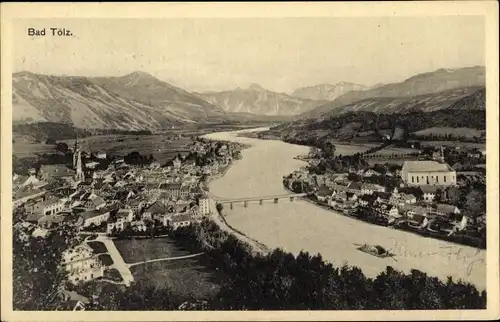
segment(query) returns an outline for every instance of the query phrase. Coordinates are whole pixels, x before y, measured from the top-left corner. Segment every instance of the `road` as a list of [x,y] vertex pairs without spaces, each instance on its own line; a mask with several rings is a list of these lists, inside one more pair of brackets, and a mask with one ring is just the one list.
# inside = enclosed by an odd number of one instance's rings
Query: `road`
[[124,261],[121,255],[113,242],[114,241],[106,237],[100,236],[95,240],[103,242],[108,250],[108,252],[112,259],[114,263],[111,267],[116,268],[120,273],[122,277],[123,282],[126,286],[130,286],[130,284],[135,280],[128,266]]

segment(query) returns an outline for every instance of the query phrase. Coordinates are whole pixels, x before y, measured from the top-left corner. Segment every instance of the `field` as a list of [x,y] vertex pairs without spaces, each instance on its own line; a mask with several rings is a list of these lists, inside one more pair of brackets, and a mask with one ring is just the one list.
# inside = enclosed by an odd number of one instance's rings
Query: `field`
[[374,154],[381,155],[385,155],[390,156],[388,155],[396,154],[396,155],[400,154],[415,153],[420,151],[416,149],[407,148],[389,147],[388,147],[381,150],[375,152]]
[[336,149],[335,154],[338,155],[352,155],[366,151],[374,147],[378,145],[376,144],[368,144],[370,143],[362,144],[344,144],[340,142],[339,143],[335,142],[335,147]]
[[143,239],[121,240],[115,240],[114,242],[118,250],[126,263],[133,263],[146,260],[168,257],[175,257],[189,255],[189,252],[175,242],[167,238],[156,238],[154,239]]
[[415,132],[414,134],[419,135],[446,135],[450,134],[454,136],[458,136],[463,137],[472,138],[476,136],[479,137],[486,131],[469,128],[456,128],[438,127],[434,127]]
[[[145,135],[141,136],[131,135],[105,135],[101,136],[93,136],[77,140],[84,151],[93,152],[104,151],[112,155],[118,155],[123,156],[133,151],[137,151],[142,155],[148,155],[152,154],[155,159],[161,163],[168,161],[178,153],[187,151],[186,146],[192,141],[188,138],[181,138],[170,135]],[[74,140],[66,140],[62,142],[67,143],[71,148],[74,144]]]
[[24,141],[19,141],[19,143],[16,139],[12,146],[12,151],[15,156],[19,158],[24,158],[35,157],[37,154],[54,153],[56,152],[56,146],[54,145]]
[[110,266],[114,263],[110,256],[111,255],[106,254],[102,254],[98,256],[100,261],[101,261],[104,266]]
[[[187,298],[192,297],[196,299],[205,299],[215,294],[219,290],[217,274],[205,262],[205,257],[201,256],[193,258],[170,261],[148,263],[131,267],[131,271],[135,280],[139,283],[160,287],[167,287],[180,296]],[[188,255],[189,252],[172,241],[165,238],[156,238],[158,239],[124,240],[115,240],[115,244],[119,251],[122,255],[126,263],[131,263],[148,259],[153,259],[165,257],[174,257]]]
[[92,241],[87,243],[93,250],[95,254],[105,253],[108,251],[104,243],[103,243],[99,241]]
[[[82,138],[78,140],[81,148],[87,152],[94,152],[103,151],[112,155],[122,156],[134,151],[136,151],[143,155],[148,155],[152,154],[157,161],[163,163],[174,157],[177,153],[187,151],[187,145],[191,143],[191,139],[183,137],[179,138],[178,135],[164,134],[166,135],[105,135]],[[13,147],[13,154],[20,158],[36,157],[37,154],[50,153],[56,153],[56,145],[48,145],[41,143],[36,143],[35,141],[26,139],[14,140]],[[66,143],[70,148],[74,146],[74,140],[61,140],[60,142]]]
[[486,144],[484,143],[461,142],[453,141],[419,141],[422,147],[423,146],[446,146],[451,147],[472,148],[476,148],[482,150],[482,149],[486,149]]
[[213,270],[205,264],[203,258],[196,257],[196,258],[185,259],[168,262],[156,262],[135,266],[131,268],[132,273],[136,281],[148,285],[160,287],[167,287],[174,293],[186,299],[193,298],[199,300],[210,298],[217,293],[219,289],[219,285],[217,276]]

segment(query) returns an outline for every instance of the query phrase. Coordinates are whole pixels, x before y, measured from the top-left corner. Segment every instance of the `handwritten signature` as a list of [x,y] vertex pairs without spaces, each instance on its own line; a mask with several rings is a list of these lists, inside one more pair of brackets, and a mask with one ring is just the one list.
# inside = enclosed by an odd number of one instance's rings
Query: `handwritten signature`
[[437,255],[442,255],[446,256],[449,261],[453,259],[461,262],[466,265],[466,272],[467,276],[470,276],[475,267],[485,263],[485,259],[479,257],[482,251],[478,249],[471,255],[470,252],[466,252],[462,247],[454,246],[440,246],[439,251],[433,252],[420,251],[416,252],[406,249],[404,245],[399,242],[395,239],[392,239],[393,243],[392,247],[387,250],[395,255],[403,257],[421,258],[425,257],[429,257]]

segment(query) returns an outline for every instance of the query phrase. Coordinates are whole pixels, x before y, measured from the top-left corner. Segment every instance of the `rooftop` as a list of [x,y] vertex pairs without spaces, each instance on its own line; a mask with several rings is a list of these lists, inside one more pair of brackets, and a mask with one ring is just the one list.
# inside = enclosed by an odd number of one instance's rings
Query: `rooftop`
[[445,163],[441,163],[434,161],[424,160],[422,161],[405,161],[403,167],[404,169],[405,167],[408,172],[448,172],[453,171],[455,170],[451,169],[449,165]]
[[178,222],[191,221],[192,219],[190,215],[186,214],[181,214],[183,215],[172,216],[171,219],[172,222]]
[[436,193],[437,189],[437,187],[436,186],[428,185],[422,185],[424,186],[420,186],[420,188],[424,194],[427,193]]

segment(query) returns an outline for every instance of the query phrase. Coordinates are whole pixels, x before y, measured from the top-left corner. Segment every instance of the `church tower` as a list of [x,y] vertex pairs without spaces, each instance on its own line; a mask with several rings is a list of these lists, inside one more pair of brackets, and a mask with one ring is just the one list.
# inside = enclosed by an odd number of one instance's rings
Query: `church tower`
[[78,150],[77,152],[76,169],[76,180],[80,180],[83,181],[84,179],[84,175],[82,167],[81,153],[82,152]]
[[78,139],[77,135],[75,141],[75,142],[73,150],[73,169],[76,169],[77,167],[77,160],[79,152]]

